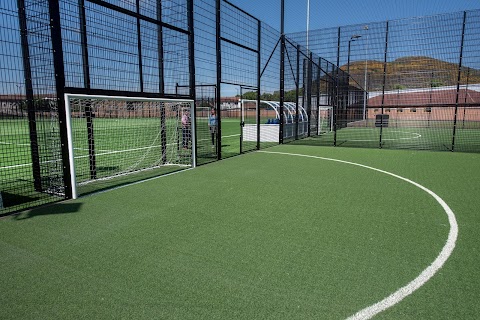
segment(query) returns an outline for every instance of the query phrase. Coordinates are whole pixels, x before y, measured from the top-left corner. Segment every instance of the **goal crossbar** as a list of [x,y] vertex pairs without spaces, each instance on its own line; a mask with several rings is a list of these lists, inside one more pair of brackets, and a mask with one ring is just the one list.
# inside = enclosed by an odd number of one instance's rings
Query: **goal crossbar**
[[84,185],[157,168],[173,166],[180,168],[196,167],[194,101],[187,99],[172,99],[137,97],[73,94],[65,94],[66,120],[72,194],[73,200],[79,196],[77,186]]

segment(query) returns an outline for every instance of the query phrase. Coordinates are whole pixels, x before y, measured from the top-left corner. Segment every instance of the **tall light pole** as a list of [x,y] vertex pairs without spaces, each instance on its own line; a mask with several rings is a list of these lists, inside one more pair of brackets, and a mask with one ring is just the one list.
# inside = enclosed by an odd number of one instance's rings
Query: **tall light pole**
[[306,48],[308,51],[309,47],[309,32],[310,14],[310,0],[307,0],[307,13],[306,30]]
[[350,103],[350,63],[351,43],[362,36],[360,36],[360,35],[355,34],[354,36],[353,34],[348,42],[348,46],[347,65],[347,92],[348,92],[346,100],[347,106],[348,107]]
[[[367,79],[368,59],[368,32],[366,32],[366,42],[365,57],[365,61],[364,80],[364,97],[363,116],[363,120],[366,120],[366,114],[367,94],[367,89],[368,91],[367,83]],[[369,29],[368,25],[365,25],[363,29],[366,31],[370,30]]]
[[347,64],[347,72],[349,79],[350,77],[350,58],[351,46],[351,42],[356,41],[356,39],[361,38],[361,35],[359,35],[355,34],[354,36],[353,34],[348,42],[348,47]]

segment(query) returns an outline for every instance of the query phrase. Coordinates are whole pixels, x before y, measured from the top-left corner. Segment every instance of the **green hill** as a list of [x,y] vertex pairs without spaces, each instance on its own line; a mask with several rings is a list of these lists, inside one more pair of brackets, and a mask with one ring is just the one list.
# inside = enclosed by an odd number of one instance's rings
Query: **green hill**
[[[387,62],[386,71],[386,85],[385,90],[450,86],[457,84],[458,76],[458,64],[448,62],[424,56],[413,56],[399,58],[391,62]],[[384,64],[380,61],[370,60],[367,61],[368,87],[369,91],[382,90]],[[350,63],[350,73],[353,79],[362,87],[364,86],[365,67],[365,61],[355,61]],[[462,67],[460,84],[467,84],[480,83],[480,70],[466,67]],[[346,71],[348,66],[344,65],[340,68]],[[355,85],[355,81],[351,81],[351,84]]]

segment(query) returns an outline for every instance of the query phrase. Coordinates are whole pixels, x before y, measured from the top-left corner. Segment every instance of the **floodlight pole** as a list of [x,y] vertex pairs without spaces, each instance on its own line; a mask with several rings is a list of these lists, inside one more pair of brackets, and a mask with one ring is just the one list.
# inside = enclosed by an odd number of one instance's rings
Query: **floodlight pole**
[[356,39],[361,38],[361,36],[359,35],[352,35],[349,41],[348,42],[348,47],[347,64],[347,69],[348,79],[350,79],[350,60],[351,46],[351,42],[356,41]]
[[348,46],[347,65],[347,90],[346,107],[348,107],[350,103],[350,61],[351,47],[351,43],[362,36],[358,35],[355,35],[357,34],[351,36],[349,41],[348,42]]
[[308,52],[309,46],[309,32],[310,14],[310,0],[307,0],[307,13],[306,30],[306,48]]

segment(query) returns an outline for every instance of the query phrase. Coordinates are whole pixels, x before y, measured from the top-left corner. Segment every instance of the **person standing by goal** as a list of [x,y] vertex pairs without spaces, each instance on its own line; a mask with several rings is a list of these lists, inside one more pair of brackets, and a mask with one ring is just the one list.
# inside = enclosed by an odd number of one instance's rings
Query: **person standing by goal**
[[208,119],[209,130],[211,135],[211,142],[212,148],[215,147],[215,144],[217,129],[218,122],[215,110],[216,109],[212,108],[210,113]]
[[187,149],[189,145],[189,143],[191,139],[191,121],[189,111],[185,111],[182,116],[181,120],[182,124],[182,148]]

